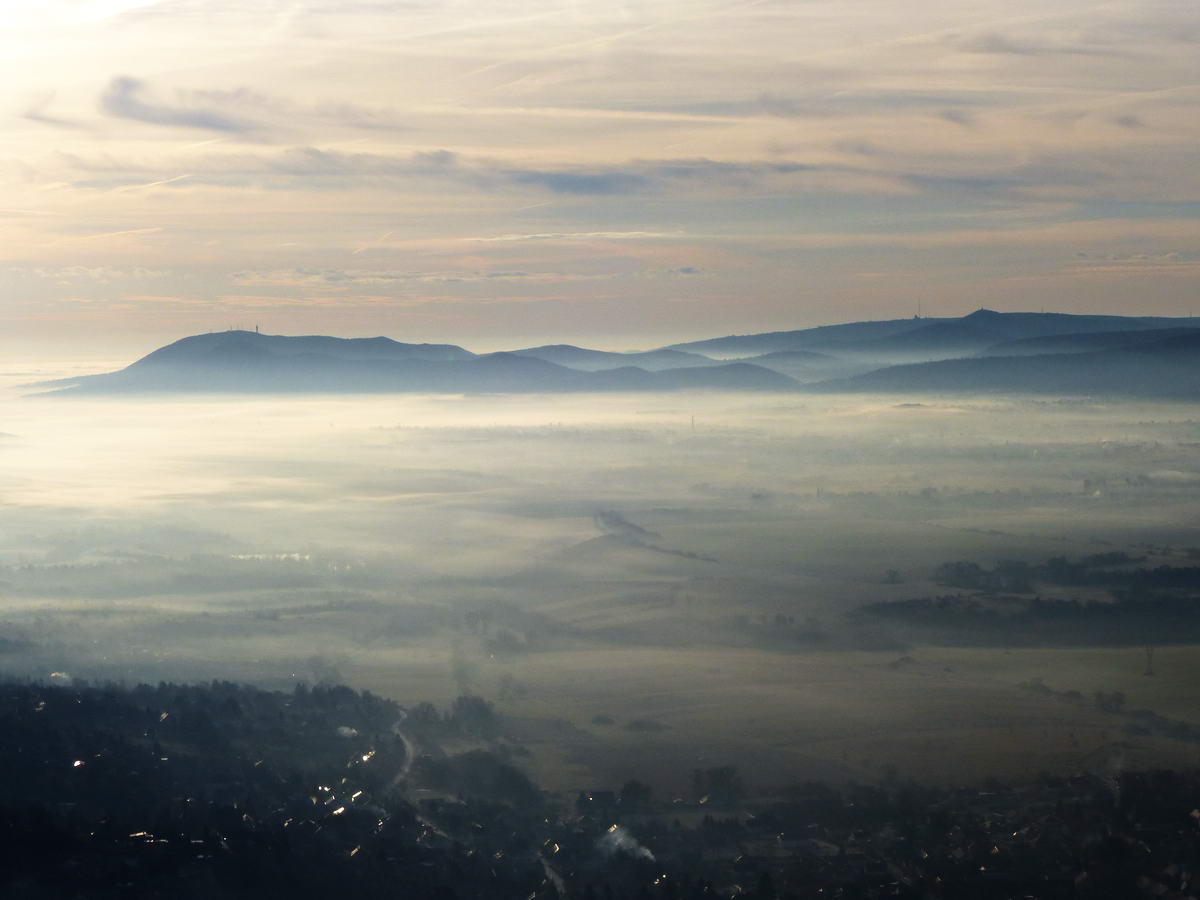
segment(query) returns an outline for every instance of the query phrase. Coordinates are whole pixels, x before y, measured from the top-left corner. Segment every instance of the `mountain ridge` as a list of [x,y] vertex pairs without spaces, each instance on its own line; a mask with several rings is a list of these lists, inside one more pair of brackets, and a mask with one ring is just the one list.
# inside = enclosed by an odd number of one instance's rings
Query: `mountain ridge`
[[576,369],[518,352],[475,354],[455,345],[402,344],[388,339],[351,339],[316,336],[293,337],[232,330],[191,336],[169,344],[114,372],[41,383],[40,387],[57,388],[64,393],[107,394],[146,393],[375,393],[408,392],[435,393],[517,393],[680,390],[684,389],[786,391],[798,387],[794,379],[765,367],[708,360],[707,364],[654,372],[630,365],[591,371]]
[[[187,336],[157,349],[118,371],[41,383],[35,386],[73,393],[335,393],[339,392],[508,393],[705,390],[894,392],[965,391],[1032,393],[1106,393],[1172,397],[1200,395],[1200,330],[1192,318],[999,312],[982,308],[964,317],[853,322],[792,331],[728,336],[623,354],[562,343],[480,354],[454,344],[403,343],[387,337],[343,338],[321,335],[284,336],[234,330]],[[738,356],[733,351],[782,343],[791,346]]]
[[1003,312],[982,308],[962,317],[914,318],[856,322],[826,325],[803,329],[728,336],[668,345],[666,349],[737,356],[752,356],[778,351],[809,349],[837,353],[820,345],[835,342],[843,346],[850,342],[859,350],[866,350],[865,343],[886,339],[903,342],[901,336],[930,326],[957,325],[993,334],[996,342],[1057,334],[1126,330],[1150,330],[1174,326],[1185,327],[1194,320],[1183,318],[1030,312]]
[[801,386],[801,390],[817,393],[981,393],[1056,394],[1179,399],[1200,397],[1200,330],[1187,334],[1176,334],[1158,341],[1095,351],[1017,356],[980,356],[885,367],[860,375]]

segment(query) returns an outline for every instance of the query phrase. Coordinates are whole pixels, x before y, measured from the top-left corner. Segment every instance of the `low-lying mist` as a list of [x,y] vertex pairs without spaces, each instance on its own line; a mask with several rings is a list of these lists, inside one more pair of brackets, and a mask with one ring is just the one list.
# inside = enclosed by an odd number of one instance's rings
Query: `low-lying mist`
[[[886,770],[937,781],[1071,767],[1121,730],[1109,712],[1020,688],[1035,677],[1057,691],[1121,690],[1169,715],[1186,714],[1187,648],[1163,647],[1154,684],[1142,677],[1138,640],[1053,647],[1006,632],[982,638],[864,609],[919,598],[996,592],[1029,599],[1046,585],[1005,583],[992,567],[1121,552],[1154,565],[1185,567],[1200,551],[1200,425],[1189,406],[1044,399],[925,399],[687,393],[666,395],[202,397],[122,399],[30,396],[9,376],[0,408],[0,669],[10,674],[148,681],[235,678],[273,687],[337,680],[412,704],[474,693],[493,701],[531,751],[527,764],[547,787],[574,788],[636,776],[673,786],[694,765],[738,763],[763,785],[813,777],[877,777]],[[1150,734],[1129,751],[1134,763],[1195,756],[1189,746]],[[1097,581],[1048,588],[1055,597],[1105,601],[1110,586]],[[948,585],[945,563],[977,563],[992,581]]]

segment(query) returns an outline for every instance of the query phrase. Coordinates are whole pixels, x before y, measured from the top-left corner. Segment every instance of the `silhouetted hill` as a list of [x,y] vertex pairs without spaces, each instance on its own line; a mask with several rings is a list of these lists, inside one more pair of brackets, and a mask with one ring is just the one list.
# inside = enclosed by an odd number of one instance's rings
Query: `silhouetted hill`
[[1002,330],[989,327],[969,318],[961,320],[939,321],[897,334],[866,341],[822,341],[814,345],[822,350],[848,358],[896,362],[907,361],[925,361],[958,357],[974,354],[1004,338]]
[[802,383],[820,381],[832,378],[841,378],[863,373],[876,366],[861,361],[842,359],[823,352],[804,350],[794,351],[779,351],[743,359],[738,361],[767,368],[788,376]]
[[1002,335],[1004,339],[1011,340],[1059,334],[1144,330],[1187,326],[1190,319],[1146,316],[1142,317],[1032,312],[1002,313],[986,309],[980,309],[964,317],[959,321],[993,333]]
[[1200,333],[1185,333],[1131,347],[1083,353],[1024,356],[982,357],[886,367],[862,375],[805,386],[805,391],[834,392],[998,392],[1106,395],[1177,399],[1200,397]]
[[745,358],[740,361],[758,364],[779,363],[829,363],[837,361],[835,357],[827,353],[808,350],[794,350],[792,351],[778,351]]
[[744,335],[735,335],[670,345],[666,348],[718,357],[746,357],[775,352],[807,349],[823,342],[865,340],[880,338],[905,332],[939,320],[921,319],[905,319],[837,324],[797,330]]
[[327,336],[283,336],[236,330],[190,336],[156,350],[133,365],[188,362],[203,363],[212,359],[249,358],[265,355],[280,357],[314,355],[346,360],[407,359],[450,361],[475,358],[476,354],[454,345],[401,343],[385,337],[347,339]]
[[1007,341],[988,347],[977,355],[984,356],[1026,356],[1050,354],[1079,353],[1126,348],[1162,341],[1169,337],[1200,333],[1200,327],[1194,328],[1177,328],[1056,335]]
[[561,344],[542,346],[513,351],[516,355],[536,358],[581,371],[597,371],[634,366],[650,371],[713,364],[714,360],[699,354],[666,349],[641,352],[622,353],[596,350]]
[[788,390],[796,388],[796,382],[785,375],[751,364],[734,362],[727,364],[674,369],[655,373],[655,390],[675,390],[697,388],[720,390],[748,390],[755,391]]
[[767,369],[745,364],[715,364],[655,373],[631,366],[594,372],[582,371],[517,353],[496,353],[480,356],[450,345],[409,345],[381,339],[359,342],[333,338],[294,338],[243,332],[224,332],[184,339],[159,350],[117,372],[49,382],[42,385],[91,394],[201,392],[234,393],[375,392],[473,393],[484,392],[645,391],[699,388],[722,390],[789,390],[797,386],[792,379]]
[[[1051,392],[1111,392],[1146,395],[1155,393],[1151,372],[1173,379],[1171,396],[1189,394],[1191,358],[1133,363],[1129,356],[1091,358],[1098,353],[1131,353],[1141,347],[1167,352],[1161,337],[1186,339],[1200,334],[1192,319],[997,312],[983,309],[957,319],[913,319],[850,323],[788,332],[732,336],[636,353],[616,353],[566,345],[548,345],[480,356],[453,344],[404,344],[386,338],[346,339],[323,336],[293,337],[234,331],[197,335],[166,345],[118,372],[42,383],[44,387],[91,393],[174,392],[274,393],[333,392],[417,392],[428,393],[662,391],[689,389],[774,391],[795,389],[797,382],[820,382],[823,390],[1009,390]],[[956,362],[951,366],[929,370],[901,365],[930,361]],[[1020,365],[982,362],[1011,355],[1025,360]],[[1044,358],[1048,354],[1086,357],[1073,362]],[[1129,365],[1129,379],[1115,376]],[[1091,373],[1090,365],[1109,367]],[[699,355],[701,349],[720,358]]]
[[[851,351],[857,356],[873,356],[885,360],[899,352],[909,352],[909,340],[922,353],[934,348],[945,348],[951,353],[955,339],[962,346],[971,346],[971,341],[985,337],[992,343],[1058,334],[1140,330],[1189,326],[1191,319],[1043,313],[1005,313],[981,309],[961,318],[920,318],[859,322],[790,331],[731,336],[672,345],[668,348],[716,356],[750,356],[779,351],[813,349],[838,354]],[[943,325],[961,326],[962,330],[934,328]],[[975,352],[987,345],[981,344],[966,352]],[[893,338],[893,344],[880,343]],[[874,354],[869,344],[876,345]]]

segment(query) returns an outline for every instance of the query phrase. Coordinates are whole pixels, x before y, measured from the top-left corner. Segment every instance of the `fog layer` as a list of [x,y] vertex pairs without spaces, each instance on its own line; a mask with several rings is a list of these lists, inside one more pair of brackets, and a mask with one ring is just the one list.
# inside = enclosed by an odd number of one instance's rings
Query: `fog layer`
[[[1058,692],[1120,691],[1165,715],[1188,718],[1186,647],[1161,647],[1156,680],[1143,678],[1140,645],[1102,637],[1076,647],[1006,636],[975,640],[863,609],[927,596],[987,592],[1030,597],[1041,585],[947,585],[946,562],[1028,564],[1116,551],[1184,567],[1200,545],[1194,502],[1200,491],[1200,424],[1189,407],[1066,399],[907,402],[901,397],[680,394],[665,395],[204,397],[127,399],[22,397],[22,372],[8,375],[0,411],[0,668],[9,673],[146,680],[233,677],[272,686],[339,680],[409,703],[475,693],[492,700],[532,751],[528,766],[549,787],[574,788],[638,775],[670,786],[698,761],[740,764],[764,785],[820,776],[874,777],[891,770],[934,781],[1071,768],[1121,733],[1111,713],[1019,687],[1038,677]],[[1131,765],[1191,759],[1190,744],[1148,734],[1130,751]],[[1105,600],[1106,587],[1054,586],[1055,596]]]

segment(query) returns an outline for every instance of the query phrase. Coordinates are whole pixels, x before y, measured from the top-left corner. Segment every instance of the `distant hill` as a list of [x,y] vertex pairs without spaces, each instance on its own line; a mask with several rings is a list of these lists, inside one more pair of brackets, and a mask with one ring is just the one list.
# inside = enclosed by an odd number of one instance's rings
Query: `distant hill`
[[1061,334],[1143,330],[1188,326],[1192,320],[1185,318],[1155,317],[1151,316],[1135,317],[1109,315],[1071,314],[1032,312],[1002,313],[986,309],[981,309],[963,317],[960,321],[1002,336],[1007,340],[1011,340]]
[[117,372],[44,383],[71,392],[99,394],[202,392],[227,393],[405,392],[437,393],[643,391],[698,389],[779,391],[795,389],[797,383],[783,374],[748,364],[715,364],[655,373],[631,366],[589,373],[513,352],[478,356],[453,345],[410,345],[382,339],[357,341],[334,338],[289,337],[234,331],[187,337],[156,351]]
[[1056,335],[1007,341],[987,347],[978,356],[1028,356],[1049,354],[1078,353],[1127,348],[1162,341],[1169,337],[1200,333],[1200,327],[1194,328],[1177,328]]
[[899,334],[939,320],[915,318],[830,325],[798,330],[730,336],[670,345],[667,349],[698,353],[717,358],[746,357],[775,352],[809,349],[822,342],[868,340]]
[[715,364],[715,360],[699,354],[667,349],[638,352],[622,353],[596,350],[561,344],[542,346],[513,351],[516,355],[540,359],[582,371],[597,371],[634,366],[650,371]]
[[1190,332],[1130,346],[1089,352],[1019,356],[976,357],[887,367],[849,378],[832,380],[806,386],[804,390],[832,393],[992,392],[1129,396],[1170,399],[1200,398],[1200,333]]
[[89,393],[172,392],[408,392],[441,393],[720,390],[784,391],[805,383],[815,390],[879,391],[883,390],[1033,391],[1047,393],[1108,393],[1145,396],[1192,396],[1194,343],[1200,340],[1200,329],[1191,318],[1138,317],[999,312],[982,309],[961,318],[911,319],[848,323],[793,331],[729,336],[634,353],[619,353],[562,344],[480,355],[452,344],[408,344],[386,338],[348,339],[324,336],[285,336],[233,331],[196,335],[166,345],[118,372],[41,383],[42,387]]
[[919,318],[860,322],[798,330],[747,335],[735,335],[707,340],[670,345],[670,349],[701,353],[716,357],[753,356],[775,351],[812,350],[884,361],[894,360],[897,355],[909,356],[934,353],[942,358],[976,352],[991,344],[1012,340],[1062,334],[1142,330],[1189,326],[1192,320],[1179,318],[1078,315],[1051,313],[1005,313],[981,309],[961,318]]
[[828,364],[837,362],[836,357],[826,353],[808,350],[792,350],[790,351],[778,351],[745,358],[740,361],[746,362],[765,363],[769,362],[798,364],[802,363],[813,364]]
[[472,359],[477,355],[456,345],[401,343],[385,337],[347,339],[327,336],[287,336],[260,334],[256,332],[234,330],[190,336],[163,347],[142,358],[137,364],[145,364],[197,362],[204,363],[223,357],[246,357],[269,355],[277,357],[315,355],[346,360],[409,359],[451,361]]
[[786,375],[801,383],[821,381],[833,378],[847,377],[867,371],[875,367],[858,361],[845,360],[822,352],[805,350],[780,351],[744,358],[740,362],[761,366]]
[[790,377],[762,367],[745,363],[734,362],[726,364],[673,369],[655,373],[654,389],[677,390],[700,388],[719,390],[758,390],[763,391],[796,389],[797,383]]
[[938,321],[897,334],[865,341],[821,341],[813,345],[824,351],[849,359],[889,362],[925,361],[972,355],[994,344],[1003,337],[1003,331],[970,319]]

